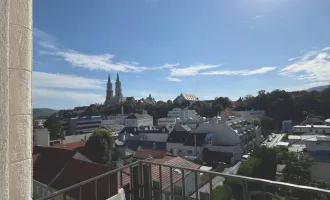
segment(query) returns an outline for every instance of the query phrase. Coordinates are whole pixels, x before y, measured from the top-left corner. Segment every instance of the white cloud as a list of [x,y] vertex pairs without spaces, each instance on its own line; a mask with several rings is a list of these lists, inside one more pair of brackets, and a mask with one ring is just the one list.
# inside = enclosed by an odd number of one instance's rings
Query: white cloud
[[194,65],[184,68],[179,68],[171,67],[170,70],[170,75],[173,76],[194,76],[198,74],[203,71],[210,69],[219,67],[219,65],[209,65],[201,64],[199,65]]
[[33,33],[34,39],[35,44],[37,45],[35,49],[41,54],[44,55],[54,56],[55,57],[60,58],[69,63],[74,67],[78,67],[85,68],[91,70],[95,70],[127,72],[141,72],[147,70],[159,70],[161,67],[150,67],[140,66],[138,62],[126,62],[128,61],[113,62],[114,56],[110,54],[99,54],[95,55],[87,54],[77,51],[70,49],[64,47],[58,43],[56,38],[45,32],[35,28]]
[[319,82],[326,81],[330,80],[330,47],[327,47],[321,50],[316,50],[310,51],[306,53],[302,56],[297,58],[294,63],[284,67],[279,72],[280,75],[294,78],[294,79],[311,81],[314,82]]
[[[105,97],[101,95],[92,93],[85,93],[69,91],[58,90],[48,89],[34,88],[33,91],[33,100],[37,99],[50,98],[54,101],[56,102],[56,98],[58,101],[59,99],[69,101],[73,101],[75,106],[88,105],[92,103],[103,103]],[[37,102],[39,101],[38,99]]]
[[255,16],[251,19],[256,20],[257,20],[263,17],[261,15],[257,15]]
[[202,73],[200,74],[205,75],[245,75],[243,76],[253,75],[264,74],[271,71],[276,69],[276,67],[263,67],[258,69],[252,70],[224,70],[210,71]]
[[36,88],[56,88],[77,89],[103,89],[103,81],[98,79],[95,79],[87,78],[79,76],[64,74],[58,74],[42,72],[33,72],[32,77],[33,75],[33,87]]
[[181,82],[182,80],[177,78],[171,77],[167,77],[167,80],[170,81],[177,82]]

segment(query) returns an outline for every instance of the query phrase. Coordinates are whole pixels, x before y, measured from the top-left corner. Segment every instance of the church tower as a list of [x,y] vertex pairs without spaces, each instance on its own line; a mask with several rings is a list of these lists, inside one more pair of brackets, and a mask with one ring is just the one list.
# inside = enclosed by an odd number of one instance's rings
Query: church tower
[[123,100],[123,96],[122,92],[121,83],[119,79],[119,75],[117,71],[117,77],[115,85],[115,97],[118,103],[122,102]]
[[113,98],[113,92],[112,85],[110,77],[110,73],[108,76],[107,86],[106,93],[106,97],[105,104],[107,105],[111,104],[111,102]]

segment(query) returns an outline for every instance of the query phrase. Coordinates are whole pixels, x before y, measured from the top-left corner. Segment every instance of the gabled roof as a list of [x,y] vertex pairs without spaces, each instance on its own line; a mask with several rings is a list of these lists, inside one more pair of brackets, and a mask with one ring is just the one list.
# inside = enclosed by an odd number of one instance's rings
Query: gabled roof
[[190,133],[184,143],[185,146],[195,146],[195,142],[196,144],[196,146],[202,146],[204,145],[204,141],[207,134],[205,133]]
[[190,101],[198,101],[198,98],[194,95],[193,94],[181,93],[181,94],[184,98],[185,100]]
[[57,144],[53,146],[50,146],[50,148],[66,149],[69,150],[76,150],[81,147],[84,147],[86,145],[86,141],[78,141],[80,142],[76,142],[64,144]]
[[[159,163],[173,166],[172,171],[173,169],[172,173],[173,183],[174,183],[181,180],[182,178],[181,170],[178,170],[174,168],[177,167],[183,167],[197,169],[201,166],[180,157],[166,156],[164,158],[158,159],[154,159],[151,161]],[[170,186],[170,168],[166,167],[162,167],[161,169],[162,179],[162,185],[163,189],[164,189]],[[159,167],[155,165],[152,169],[152,179],[155,181],[159,181],[159,175],[160,177],[159,171]],[[184,176],[186,176],[192,172],[190,171],[185,170],[184,172]]]
[[190,128],[184,125],[175,125],[172,131],[169,135],[167,139],[167,142],[174,143],[184,143],[190,133]]
[[33,179],[34,179],[48,186],[51,182],[56,176],[65,166],[72,157],[77,153],[74,151],[64,149],[52,148],[43,148],[34,164],[33,169]]
[[[80,160],[72,159],[68,161],[68,162],[62,172],[58,176],[49,186],[57,190],[63,189],[78,183],[113,170],[113,168],[99,164],[82,161]],[[97,194],[99,199],[107,199],[109,196],[108,192],[109,180],[109,176],[98,180],[97,188],[98,188]],[[83,186],[82,195],[84,199],[94,199],[95,195],[95,186],[94,182]],[[117,182],[117,172],[111,176],[110,192],[112,190],[112,195],[116,194],[118,189]],[[76,199],[79,199],[79,189],[70,191],[68,195]]]
[[162,158],[164,157],[166,153],[166,149],[161,150],[149,149],[139,149],[141,150],[137,150],[134,156],[135,158],[142,159],[147,159],[150,155],[152,158],[159,159],[157,158]]
[[160,142],[148,141],[142,140],[144,141],[138,140],[126,140],[125,142],[125,146],[130,149],[134,151],[136,151],[140,146],[143,149],[154,149],[152,148],[156,147],[156,149],[166,149],[166,142]]

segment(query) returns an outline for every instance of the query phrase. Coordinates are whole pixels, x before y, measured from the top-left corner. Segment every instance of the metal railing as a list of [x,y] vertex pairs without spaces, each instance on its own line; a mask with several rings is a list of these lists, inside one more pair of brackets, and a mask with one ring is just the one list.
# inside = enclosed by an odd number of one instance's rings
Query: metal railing
[[[210,200],[226,199],[249,200],[276,200],[302,199],[311,200],[319,200],[330,199],[330,190],[281,182],[235,175],[211,171],[207,171],[184,167],[179,167],[165,164],[161,164],[145,160],[141,160],[129,164],[125,166],[68,187],[64,189],[56,191],[49,195],[38,199],[39,200],[60,199],[93,200],[105,200],[116,194],[117,190],[112,192],[111,188],[112,184],[116,184],[115,189],[124,188],[125,194],[127,200],[181,200],[185,199]],[[100,179],[108,179],[106,183]],[[102,182],[102,189],[99,185]],[[222,188],[218,191],[217,187]]]

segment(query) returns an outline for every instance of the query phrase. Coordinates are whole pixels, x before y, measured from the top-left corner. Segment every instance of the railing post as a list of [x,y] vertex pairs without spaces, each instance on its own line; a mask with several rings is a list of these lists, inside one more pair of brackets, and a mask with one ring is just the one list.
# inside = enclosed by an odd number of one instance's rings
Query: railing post
[[80,186],[79,189],[79,200],[82,200],[82,186]]
[[144,164],[143,167],[143,178],[144,182],[143,186],[144,200],[151,200],[152,196],[151,197],[152,193],[152,189],[151,185],[152,186],[150,181],[151,179],[151,174],[149,168],[150,170],[151,166],[150,164]]
[[172,195],[171,196],[171,200],[173,200],[173,192],[174,194],[173,187],[173,169],[174,168],[170,167],[170,190]]
[[182,170],[182,200],[186,199],[185,198],[185,173],[184,175],[185,172],[183,168]]
[[199,193],[198,178],[198,172],[194,172],[195,178],[195,191],[196,197],[195,195],[196,200],[200,199],[199,198]]
[[134,176],[132,167],[131,166],[129,167],[130,171],[130,176],[129,191],[129,198],[128,196],[129,200],[134,200],[133,189],[134,187],[133,186]]
[[266,186],[263,182],[262,186],[263,190],[263,199],[266,200],[267,195]]
[[131,177],[134,179],[131,181],[132,185],[131,189],[132,195],[131,193],[132,199],[133,200],[138,200],[139,198],[139,186],[140,188],[139,181],[139,176],[140,178],[139,171],[139,167],[138,165],[136,166],[131,167]]
[[97,180],[95,180],[95,200],[98,200],[98,193]]
[[209,195],[209,199],[212,200],[213,196],[213,184],[212,183],[213,177],[211,173],[209,175],[209,191],[210,189]]
[[162,167],[163,166],[159,165],[159,184],[160,196],[160,200],[164,199],[161,197],[163,197],[162,190],[163,189],[162,184]]
[[245,191],[244,189],[245,193],[244,191],[245,199],[246,200],[250,200],[250,196],[249,192],[248,181],[245,180],[244,182],[245,184],[244,183],[245,187]]

